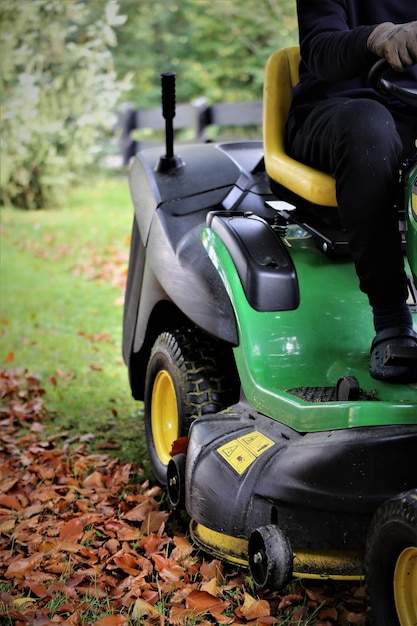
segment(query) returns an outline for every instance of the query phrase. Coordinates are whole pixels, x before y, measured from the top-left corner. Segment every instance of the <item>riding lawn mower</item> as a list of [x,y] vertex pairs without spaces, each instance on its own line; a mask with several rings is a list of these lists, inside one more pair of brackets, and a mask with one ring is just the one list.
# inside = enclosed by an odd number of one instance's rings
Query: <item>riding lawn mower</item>
[[[248,568],[257,588],[280,589],[294,577],[366,581],[377,626],[411,626],[417,624],[417,376],[415,384],[392,384],[371,379],[368,369],[370,347],[374,333],[369,304],[358,283],[345,232],[339,223],[334,177],[292,160],[284,150],[284,133],[293,85],[298,82],[299,49],[295,47],[275,52],[267,62],[264,89],[264,140],[181,145],[181,155],[174,152],[175,75],[162,74],[162,111],[166,125],[166,154],[154,147],[136,154],[129,172],[134,215],[124,315],[123,350],[133,397],[143,402],[148,454],[157,481],[166,488],[171,505],[186,510],[190,518],[190,534],[195,545],[222,559]],[[417,160],[406,162],[400,174],[403,205],[398,207],[409,279],[409,305],[417,328]],[[417,94],[400,88],[385,78],[387,67],[382,60],[371,71],[372,86],[416,109]],[[398,349],[389,345],[384,356],[387,363],[417,365],[417,348]]]

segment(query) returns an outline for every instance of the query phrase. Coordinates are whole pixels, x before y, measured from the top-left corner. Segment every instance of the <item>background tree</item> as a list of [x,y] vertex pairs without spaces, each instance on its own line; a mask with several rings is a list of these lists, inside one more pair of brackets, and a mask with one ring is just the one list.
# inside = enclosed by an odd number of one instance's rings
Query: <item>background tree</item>
[[0,7],[2,76],[0,86],[2,115],[1,136],[0,201],[31,209],[55,204],[65,197],[65,188],[79,176],[97,157],[99,143],[104,129],[109,129],[115,120],[116,104],[121,92],[121,85],[117,82],[111,50],[116,43],[114,28],[124,23],[125,18],[118,14],[119,3],[115,0],[7,0],[2,0]]
[[210,103],[256,99],[261,97],[265,62],[271,53],[278,48],[297,43],[297,26],[295,0],[169,0],[120,0],[121,9],[129,18],[119,33],[115,59],[116,68],[121,76],[130,71],[132,76],[130,97],[137,108],[155,107],[160,103],[159,74],[165,71],[174,71],[178,74],[177,87],[178,101],[186,102],[204,95]]

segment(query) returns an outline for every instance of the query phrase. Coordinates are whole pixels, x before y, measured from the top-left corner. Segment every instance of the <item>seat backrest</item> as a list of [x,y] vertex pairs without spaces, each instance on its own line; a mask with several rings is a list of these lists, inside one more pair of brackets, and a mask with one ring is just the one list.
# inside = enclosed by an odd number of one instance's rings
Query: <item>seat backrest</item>
[[[284,146],[285,126],[291,102],[291,90],[299,81],[299,74],[300,52],[298,47],[294,46],[289,48],[283,49],[273,53],[267,63],[264,90],[264,101],[267,105],[264,110],[269,118],[265,120],[269,135],[273,134],[276,138],[277,143],[283,148]],[[271,110],[271,105],[276,106],[275,113]]]
[[265,167],[270,178],[297,195],[314,204],[326,206],[336,206],[335,181],[332,176],[298,162],[287,155],[285,149],[285,134],[286,122],[291,102],[291,89],[299,82],[299,73],[300,53],[299,48],[294,46],[274,52],[270,57],[267,63],[265,73],[263,101],[263,132]]

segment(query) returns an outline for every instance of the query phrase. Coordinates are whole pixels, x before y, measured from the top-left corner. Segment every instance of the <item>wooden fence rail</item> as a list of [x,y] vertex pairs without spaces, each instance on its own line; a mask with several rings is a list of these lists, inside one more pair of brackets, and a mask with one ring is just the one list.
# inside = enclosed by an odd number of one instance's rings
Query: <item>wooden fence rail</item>
[[[207,140],[207,129],[212,126],[235,128],[239,127],[260,126],[262,122],[262,100],[234,103],[224,103],[212,105],[207,105],[206,99],[202,98],[190,104],[177,104],[174,122],[175,132],[185,131],[187,141],[202,142]],[[131,159],[139,150],[152,145],[162,145],[161,135],[165,128],[165,122],[160,107],[144,110],[137,110],[129,104],[121,115],[119,125],[122,131],[120,147],[125,167]],[[144,140],[135,138],[135,131],[146,131],[150,134]],[[152,138],[152,134],[159,133],[159,139]]]

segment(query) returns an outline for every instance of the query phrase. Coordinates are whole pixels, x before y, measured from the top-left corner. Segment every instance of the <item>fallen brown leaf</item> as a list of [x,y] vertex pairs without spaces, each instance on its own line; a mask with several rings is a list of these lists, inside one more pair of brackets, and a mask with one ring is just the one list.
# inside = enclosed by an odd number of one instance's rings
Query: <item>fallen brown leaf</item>
[[197,613],[204,612],[211,608],[222,604],[222,600],[212,595],[206,591],[195,590],[188,595],[186,599],[186,608],[192,609],[196,611]]
[[61,542],[77,542],[82,538],[83,534],[83,525],[80,518],[73,518],[66,523],[60,532],[59,538]]

